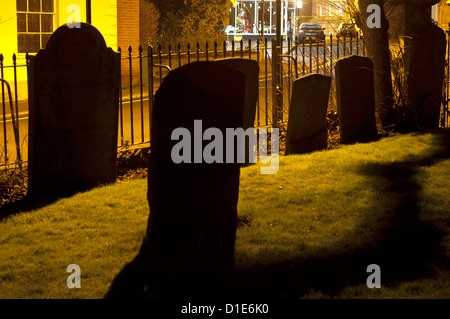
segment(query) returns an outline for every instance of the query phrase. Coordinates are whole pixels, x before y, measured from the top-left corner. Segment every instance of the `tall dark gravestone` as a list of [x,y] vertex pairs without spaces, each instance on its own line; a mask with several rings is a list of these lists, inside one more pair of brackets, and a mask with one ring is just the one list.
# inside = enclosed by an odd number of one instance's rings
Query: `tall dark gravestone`
[[[241,128],[244,108],[245,77],[242,73],[232,68],[213,62],[194,62],[171,71],[165,79],[156,94],[152,120],[153,132],[150,160],[148,186],[148,198],[150,209],[146,239],[141,250],[144,259],[151,262],[152,278],[149,285],[163,296],[173,296],[177,297],[196,296],[208,297],[223,293],[234,271],[234,249],[237,224],[237,208],[239,185],[240,165],[235,158],[234,162],[195,163],[195,153],[198,145],[199,132],[195,132],[194,121],[201,120],[203,132],[211,128],[218,128],[223,133],[223,159],[229,150],[225,144],[232,141],[225,140],[226,128]],[[178,128],[188,129],[192,138],[190,142],[192,159],[191,163],[175,163],[172,157],[172,150],[179,141],[172,139],[172,133]],[[211,142],[204,140],[203,147]],[[237,149],[234,142],[234,156]]]
[[336,90],[337,102],[340,126],[340,139],[341,143],[346,144],[361,142],[367,142],[376,139],[378,135],[377,131],[375,115],[375,102],[374,83],[373,64],[370,58],[357,56],[350,56],[342,58],[337,61],[335,69],[336,73]]
[[427,27],[417,32],[411,41],[412,45],[408,81],[408,106],[417,113],[418,124],[419,128],[428,129],[434,129],[439,128],[439,122],[442,99],[442,90],[444,82],[445,65],[446,45],[447,44],[445,32],[440,28],[430,23]]
[[64,25],[57,29],[49,40],[46,48],[30,59],[29,78],[29,96],[30,100],[29,121],[29,194],[33,196],[52,196],[84,190],[102,184],[115,182],[116,176],[119,86],[120,82],[120,55],[108,48],[100,32],[91,25],[81,23],[80,28],[70,28]]
[[308,74],[294,81],[288,122],[286,148],[285,154],[299,154],[327,148],[327,142],[328,134],[326,118],[331,81],[331,77],[318,74]]

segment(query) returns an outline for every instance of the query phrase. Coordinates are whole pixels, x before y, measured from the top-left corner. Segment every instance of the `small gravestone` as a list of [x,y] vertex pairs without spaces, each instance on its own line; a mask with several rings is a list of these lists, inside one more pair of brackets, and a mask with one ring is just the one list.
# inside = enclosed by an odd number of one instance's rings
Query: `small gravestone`
[[[151,261],[152,278],[148,286],[164,296],[194,296],[211,297],[221,293],[229,283],[234,270],[234,250],[237,221],[237,208],[240,165],[237,161],[209,164],[200,158],[200,162],[196,162],[196,152],[206,147],[211,141],[200,141],[202,133],[197,130],[200,119],[203,132],[211,128],[218,128],[223,134],[223,159],[230,150],[224,145],[230,141],[225,141],[226,128],[241,128],[244,102],[245,77],[241,72],[221,64],[212,62],[194,62],[171,71],[165,79],[156,94],[152,121],[153,135],[149,169],[148,192],[150,212],[146,239],[141,249],[141,259]],[[191,162],[175,163],[172,152],[179,141],[172,140],[174,129],[185,128],[190,132]],[[236,142],[232,151],[236,154]]]
[[374,83],[373,66],[372,62],[369,58],[357,56],[350,56],[338,60],[336,64],[336,91],[340,131],[340,139],[341,143],[346,144],[361,142],[367,142],[377,138],[377,132],[375,114],[375,104]]
[[331,83],[331,77],[318,74],[309,74],[294,81],[287,132],[286,155],[306,153],[326,148],[328,133],[326,119],[326,114]]
[[[246,130],[251,127],[254,127],[257,106],[257,102],[259,97],[259,66],[257,61],[249,59],[239,58],[226,58],[217,60],[214,62],[228,66],[241,72],[245,75],[245,99],[243,115],[243,129]],[[249,153],[249,148],[250,140],[246,138],[244,147],[245,151],[245,162],[242,164],[249,164],[257,160],[252,156],[257,153],[255,148],[252,155]],[[256,148],[256,144],[252,147]]]
[[408,103],[417,115],[418,127],[424,129],[432,129],[439,128],[439,121],[441,106],[445,67],[446,41],[445,31],[431,23],[427,28],[423,29],[414,36],[412,42],[412,49],[409,72],[408,83]]
[[81,23],[80,28],[70,28],[64,25],[57,29],[49,40],[46,48],[30,59],[29,80],[30,109],[29,116],[29,195],[50,196],[72,193],[102,184],[116,182],[117,131],[120,70],[120,56],[107,48],[104,40],[99,31],[90,25]]

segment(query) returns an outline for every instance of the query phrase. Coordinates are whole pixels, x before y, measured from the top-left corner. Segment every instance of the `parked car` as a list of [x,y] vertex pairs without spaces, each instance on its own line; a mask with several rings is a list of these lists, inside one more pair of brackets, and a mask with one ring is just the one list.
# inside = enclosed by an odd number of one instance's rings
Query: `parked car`
[[320,24],[316,23],[302,23],[298,31],[298,36],[297,38],[300,43],[304,42],[306,39],[310,39],[316,41],[316,42],[321,41],[325,41],[325,36],[324,29]]
[[362,38],[362,32],[360,28],[358,28],[356,24],[349,22],[342,22],[338,28],[337,32],[338,36],[346,37],[350,37],[355,38],[359,36]]

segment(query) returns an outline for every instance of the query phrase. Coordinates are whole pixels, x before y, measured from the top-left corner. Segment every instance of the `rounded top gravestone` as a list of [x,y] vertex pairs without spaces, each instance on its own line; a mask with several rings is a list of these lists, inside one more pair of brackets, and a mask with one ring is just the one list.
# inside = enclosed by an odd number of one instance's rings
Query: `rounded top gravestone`
[[295,80],[293,84],[293,90],[289,112],[289,118],[287,132],[286,155],[293,154],[306,153],[326,148],[327,146],[327,130],[326,115],[328,104],[331,81],[331,77],[315,73],[301,77]]
[[88,24],[80,23],[80,28],[70,28],[66,25],[59,27],[52,35],[47,44],[46,49],[40,50],[36,56],[30,57],[29,84],[30,109],[29,116],[29,178],[30,184],[29,193],[40,196],[51,196],[83,190],[100,184],[114,182],[116,177],[117,135],[119,89],[120,81],[120,55],[107,48],[104,38],[96,28]]
[[340,129],[340,139],[342,144],[349,144],[359,142],[367,142],[376,139],[378,135],[377,131],[375,115],[375,101],[373,64],[370,58],[358,56],[348,56],[338,60],[335,67],[336,77],[336,94],[339,117]]
[[89,24],[85,23],[80,23],[79,27],[70,28],[67,24],[60,26],[51,36],[47,43],[46,50],[54,50],[56,51],[62,48],[68,47],[72,47],[75,51],[86,50],[86,49],[90,51],[98,47],[103,50],[106,49],[106,43],[101,33],[93,26]]

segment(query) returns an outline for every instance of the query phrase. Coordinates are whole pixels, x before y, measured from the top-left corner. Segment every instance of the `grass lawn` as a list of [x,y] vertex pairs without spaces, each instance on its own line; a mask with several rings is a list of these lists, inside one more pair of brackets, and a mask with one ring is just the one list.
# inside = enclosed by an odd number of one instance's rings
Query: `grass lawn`
[[[242,169],[238,213],[241,222],[237,232],[235,258],[241,290],[252,296],[291,298],[450,298],[450,130],[442,130],[434,133],[399,135],[371,143],[346,146],[339,149],[282,157],[278,173],[271,175],[259,175],[259,164]],[[39,207],[18,209],[0,222],[0,298],[102,298],[121,269],[136,256],[144,236],[148,216],[147,189],[146,178],[102,187]],[[369,289],[366,284],[367,268],[371,263],[381,266],[381,289]],[[66,267],[71,264],[78,264],[81,268],[81,289],[68,289]]]

